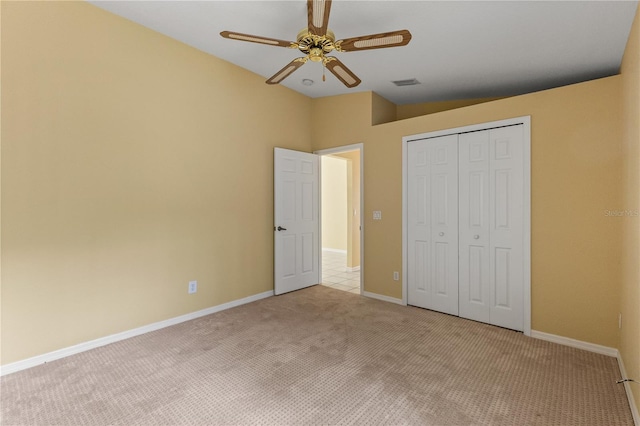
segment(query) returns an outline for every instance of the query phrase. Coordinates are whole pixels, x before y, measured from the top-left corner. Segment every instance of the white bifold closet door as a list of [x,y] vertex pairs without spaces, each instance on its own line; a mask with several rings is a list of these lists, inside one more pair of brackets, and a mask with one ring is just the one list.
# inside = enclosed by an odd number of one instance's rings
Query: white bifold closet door
[[450,135],[409,143],[408,192],[409,217],[408,224],[408,232],[410,240],[408,251],[410,269],[408,291],[410,304],[458,316],[458,154],[457,135]]
[[[523,290],[524,286],[523,183],[523,125],[518,125],[415,141],[408,144],[408,303],[414,305],[521,331],[524,326]],[[450,164],[446,174],[437,160],[440,151],[449,153],[448,163],[455,154],[455,164]],[[451,296],[455,295],[455,307],[452,296],[445,307],[439,301],[439,292],[444,287],[440,279],[447,276],[446,294]],[[447,236],[447,272],[440,271],[445,265],[438,253],[444,251],[438,246]],[[438,182],[448,182],[445,205],[441,202],[443,191]],[[441,222],[447,223],[447,228],[439,226]]]
[[460,176],[459,219],[459,237],[460,249],[459,266],[460,316],[516,330],[523,330],[524,321],[523,292],[523,167],[522,135],[523,126],[519,125],[463,134],[459,134],[459,170]]

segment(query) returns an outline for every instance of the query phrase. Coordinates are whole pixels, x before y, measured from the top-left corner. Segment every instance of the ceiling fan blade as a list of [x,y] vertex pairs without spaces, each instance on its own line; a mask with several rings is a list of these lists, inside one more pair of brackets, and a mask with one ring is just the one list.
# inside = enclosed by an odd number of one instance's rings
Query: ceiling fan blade
[[361,83],[361,80],[349,69],[340,61],[334,57],[329,57],[332,59],[326,63],[326,66],[332,74],[334,74],[343,84],[349,88],[355,87]]
[[306,58],[302,57],[304,58],[299,58],[295,59],[285,66],[275,74],[266,81],[267,84],[278,84],[304,64],[306,62]]
[[308,30],[313,34],[320,36],[326,35],[328,24],[331,5],[331,0],[307,0],[308,18]]
[[342,51],[347,52],[391,47],[403,46],[408,44],[412,37],[411,33],[407,30],[400,30],[386,33],[382,33],[350,38],[338,41],[336,43]]
[[224,31],[219,34],[223,37],[234,40],[244,41],[257,43],[276,46],[285,47],[289,47],[293,45],[293,43],[287,41],[264,37],[227,31]]

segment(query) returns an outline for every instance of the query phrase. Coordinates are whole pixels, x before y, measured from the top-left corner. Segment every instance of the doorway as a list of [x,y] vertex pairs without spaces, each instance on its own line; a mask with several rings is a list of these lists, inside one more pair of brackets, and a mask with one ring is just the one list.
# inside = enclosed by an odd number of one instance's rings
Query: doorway
[[320,155],[321,185],[320,197],[321,201],[321,284],[331,288],[356,294],[362,294],[362,225],[361,221],[362,189],[362,145],[358,144],[335,149],[315,152]]

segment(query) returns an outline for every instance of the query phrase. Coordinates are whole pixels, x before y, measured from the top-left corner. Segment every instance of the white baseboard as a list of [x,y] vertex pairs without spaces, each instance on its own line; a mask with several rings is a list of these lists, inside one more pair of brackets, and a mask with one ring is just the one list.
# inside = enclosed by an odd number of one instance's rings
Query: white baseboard
[[274,295],[274,291],[267,291],[212,307],[133,329],[82,343],[5,365],[0,367],[0,376],[2,376],[23,370],[72,355],[143,334],[211,314],[266,298]]
[[346,250],[330,248],[324,248],[323,246],[322,251],[333,252],[347,255],[347,251]]
[[555,343],[600,354],[613,357],[618,357],[618,350],[614,348],[577,340],[565,337],[533,330],[531,332],[531,337]]
[[399,299],[374,293],[365,291],[362,291],[362,295],[371,298],[383,301],[397,304],[401,305],[403,304],[401,299]]
[[360,266],[356,266],[354,267],[346,267],[346,271],[349,272],[353,272],[360,271]]
[[[633,419],[636,426],[640,426],[640,414],[636,405],[631,387],[631,383],[627,382],[624,382],[624,386],[631,410]],[[619,352],[617,358],[619,367],[621,374],[621,378],[628,378],[624,364],[623,360]]]

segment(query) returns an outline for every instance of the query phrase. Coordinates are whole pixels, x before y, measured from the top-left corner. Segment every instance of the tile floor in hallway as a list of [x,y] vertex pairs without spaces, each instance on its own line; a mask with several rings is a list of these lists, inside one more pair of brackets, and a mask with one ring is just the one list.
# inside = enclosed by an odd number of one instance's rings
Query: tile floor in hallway
[[323,250],[322,255],[322,285],[356,294],[360,294],[360,271],[348,272],[346,264],[346,254],[338,252]]

